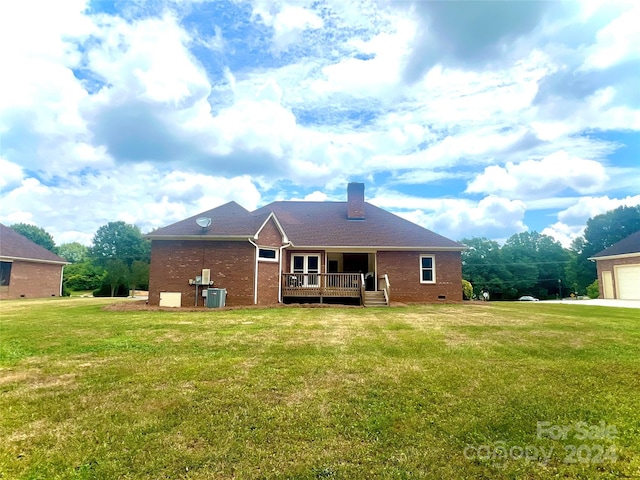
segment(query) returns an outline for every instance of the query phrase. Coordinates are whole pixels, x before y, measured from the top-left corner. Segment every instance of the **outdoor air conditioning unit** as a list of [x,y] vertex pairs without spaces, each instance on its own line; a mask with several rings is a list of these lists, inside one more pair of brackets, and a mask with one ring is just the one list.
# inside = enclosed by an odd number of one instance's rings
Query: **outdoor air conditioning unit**
[[201,284],[204,285],[209,285],[210,281],[210,269],[203,269],[202,271],[201,280]]

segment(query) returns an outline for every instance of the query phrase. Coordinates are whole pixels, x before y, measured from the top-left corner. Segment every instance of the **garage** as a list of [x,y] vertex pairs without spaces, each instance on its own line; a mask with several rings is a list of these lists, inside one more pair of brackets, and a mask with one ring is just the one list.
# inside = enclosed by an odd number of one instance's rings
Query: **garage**
[[617,298],[629,300],[640,300],[640,265],[621,265],[615,267]]
[[640,229],[588,259],[596,262],[600,293],[600,298],[612,298],[624,300],[640,300]]

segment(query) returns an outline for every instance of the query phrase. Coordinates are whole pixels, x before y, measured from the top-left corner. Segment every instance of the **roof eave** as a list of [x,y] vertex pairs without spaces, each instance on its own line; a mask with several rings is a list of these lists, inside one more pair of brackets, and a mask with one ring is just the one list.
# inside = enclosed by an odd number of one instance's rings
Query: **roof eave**
[[158,235],[148,234],[144,236],[144,237],[150,240],[185,240],[189,241],[204,240],[214,241],[218,240],[235,241],[246,241],[254,236],[252,234],[242,235]]
[[372,245],[368,246],[338,245],[310,245],[292,244],[291,248],[302,249],[329,250],[343,251],[346,250],[354,251],[361,250],[365,250],[369,251],[373,250],[394,251],[462,251],[469,248],[465,246],[455,247],[419,246],[378,246]]
[[611,260],[624,258],[639,257],[640,257],[640,252],[631,252],[633,253],[628,253],[612,255],[600,256],[589,257],[588,260],[594,261],[605,260]]
[[0,260],[7,261],[5,260],[14,261],[22,261],[36,263],[43,263],[56,265],[60,265],[62,266],[71,264],[71,262],[65,261],[60,261],[41,259],[28,258],[3,255],[0,255]]

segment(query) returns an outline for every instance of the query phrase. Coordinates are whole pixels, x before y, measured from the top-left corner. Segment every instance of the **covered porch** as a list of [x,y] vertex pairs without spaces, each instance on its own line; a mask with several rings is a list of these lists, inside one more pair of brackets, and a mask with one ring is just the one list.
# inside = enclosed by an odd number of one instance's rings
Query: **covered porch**
[[388,287],[386,278],[376,278],[376,254],[372,252],[359,252],[355,253],[332,251],[317,253],[292,251],[289,255],[285,264],[289,273],[281,273],[281,292],[283,301],[315,301],[331,303],[354,303],[362,305],[377,304],[388,305]]

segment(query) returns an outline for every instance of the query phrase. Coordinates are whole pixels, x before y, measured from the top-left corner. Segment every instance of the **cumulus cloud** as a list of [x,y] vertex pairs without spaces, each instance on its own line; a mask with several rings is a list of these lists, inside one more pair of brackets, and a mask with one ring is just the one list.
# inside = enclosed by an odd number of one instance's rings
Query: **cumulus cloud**
[[597,215],[602,214],[615,209],[621,206],[633,206],[640,205],[640,194],[619,199],[602,196],[597,197],[587,196],[579,198],[574,204],[567,208],[558,212],[558,218],[561,222],[573,224],[580,224],[585,223],[588,219]]
[[559,151],[540,160],[527,160],[517,164],[509,162],[503,167],[495,166],[486,167],[484,171],[469,184],[466,191],[470,193],[494,193],[504,195],[510,198],[525,198],[541,196],[550,196],[568,189],[581,193],[587,193],[598,190],[608,179],[605,169],[599,162],[572,157],[565,152]]
[[[291,1],[148,3],[143,8],[73,0],[60,4],[34,5],[25,1],[0,4],[0,42],[13,47],[0,50],[0,64],[12,66],[0,76],[0,218],[6,222],[28,220],[51,230],[56,239],[87,241],[100,223],[122,218],[148,230],[235,198],[251,208],[274,198],[342,199],[346,182],[357,177],[372,186],[393,185],[395,193],[377,189],[381,205],[451,237],[482,235],[500,239],[535,226],[539,231],[557,214],[556,233],[569,239],[595,210],[590,203],[612,204],[636,196],[638,179],[632,135],[640,129],[637,73],[640,60],[634,27],[639,8],[632,2],[389,2]],[[97,213],[93,223],[82,217],[76,205]]]
[[550,2],[528,1],[515,2],[489,1],[463,1],[453,2],[414,2],[410,4],[416,15],[420,25],[413,43],[412,51],[404,70],[404,78],[409,82],[414,82],[421,78],[430,68],[439,63],[454,66],[483,67],[489,64],[503,64],[512,61],[518,48],[517,40],[534,30],[550,6]]
[[524,216],[526,207],[524,202],[490,195],[476,202],[465,199],[428,199],[409,196],[380,188],[370,202],[376,205],[389,210],[406,219],[454,239],[477,236],[486,236],[490,238],[505,239],[515,233],[519,233],[528,229],[524,222]]
[[265,25],[273,28],[273,47],[276,52],[285,50],[297,41],[305,30],[312,29],[318,29],[322,27],[324,22],[321,17],[311,10],[302,6],[286,4],[282,5],[269,1],[260,1],[255,3],[253,11],[254,16],[260,18]]

